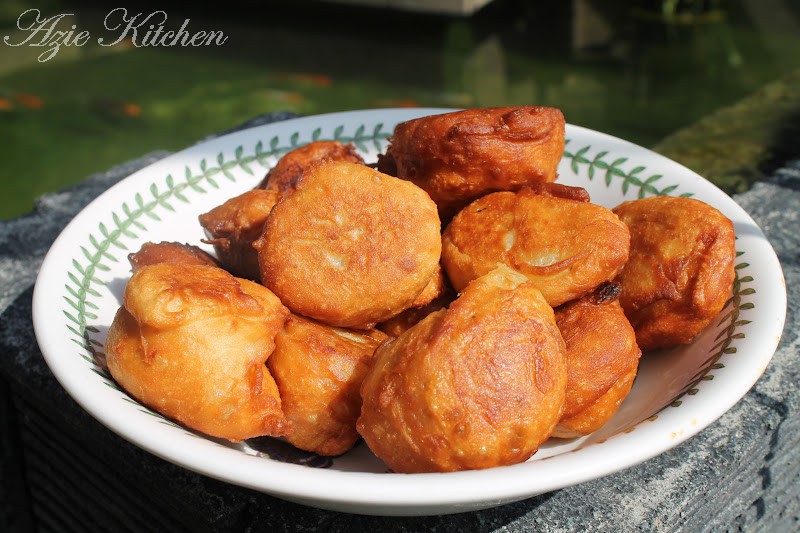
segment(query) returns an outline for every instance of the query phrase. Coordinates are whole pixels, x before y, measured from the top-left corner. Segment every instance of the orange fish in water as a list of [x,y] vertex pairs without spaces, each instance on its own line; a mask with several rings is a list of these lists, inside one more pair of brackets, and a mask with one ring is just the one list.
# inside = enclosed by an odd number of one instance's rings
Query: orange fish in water
[[9,110],[13,108],[13,104],[11,100],[7,98],[0,98],[0,110],[4,111]]
[[332,85],[332,78],[324,74],[302,73],[293,73],[286,76],[287,80],[309,83],[321,87],[328,87]]
[[134,103],[124,103],[119,106],[123,114],[130,117],[136,117],[140,116],[141,112],[141,107]]
[[42,99],[36,96],[28,94],[23,93],[19,93],[15,95],[16,101],[21,105],[33,109],[39,109],[43,107],[44,103]]

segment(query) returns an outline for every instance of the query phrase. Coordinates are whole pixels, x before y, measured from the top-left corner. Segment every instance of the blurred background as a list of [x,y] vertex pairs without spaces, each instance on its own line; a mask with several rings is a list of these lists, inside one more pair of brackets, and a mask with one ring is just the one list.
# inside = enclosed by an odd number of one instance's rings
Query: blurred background
[[[149,23],[139,28],[139,41],[127,37],[108,47],[97,44],[98,36],[111,43],[123,32],[104,29],[104,21],[114,7],[102,1],[2,0],[0,10],[0,219],[10,218],[30,211],[35,197],[85,179],[89,175],[154,150],[176,150],[270,110],[287,110],[310,114],[368,108],[416,106],[455,107],[536,104],[560,107],[570,123],[606,132],[648,147],[800,67],[800,2],[789,0],[468,0],[227,1],[188,8],[177,2],[138,3],[127,8],[128,17],[140,15],[139,21],[161,9],[167,16],[164,29],[177,31],[187,18],[190,32],[217,30],[227,37],[224,44],[194,47],[138,46]],[[34,15],[37,8],[41,20],[68,14],[53,23],[53,31],[87,31],[91,37],[83,46],[62,46],[44,62],[48,48],[30,45],[45,38],[45,26],[33,36]],[[742,184],[721,184],[730,193]]]

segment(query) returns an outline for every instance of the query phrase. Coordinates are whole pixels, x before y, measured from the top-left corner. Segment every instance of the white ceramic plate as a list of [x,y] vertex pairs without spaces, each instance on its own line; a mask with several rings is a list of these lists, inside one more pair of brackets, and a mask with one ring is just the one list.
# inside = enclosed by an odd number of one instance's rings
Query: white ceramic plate
[[347,512],[395,515],[419,515],[457,512],[496,506],[603,476],[656,456],[692,436],[733,406],[762,374],[778,344],[785,316],[786,294],[781,268],[774,252],[757,225],[730,197],[696,174],[674,162],[631,143],[579,127],[567,126],[567,143],[558,181],[587,188],[594,202],[612,207],[627,199],[656,194],[691,195],[714,206],[734,221],[737,235],[737,277],[732,298],[710,328],[688,347],[645,355],[632,392],[611,422],[597,433],[581,439],[547,442],[530,461],[513,466],[457,473],[408,475],[389,473],[362,443],[346,455],[332,460],[298,451],[276,439],[264,439],[236,445],[198,435],[141,406],[124,393],[95,361],[131,272],[126,256],[146,241],[178,241],[198,244],[203,235],[196,216],[255,185],[282,154],[293,147],[320,138],[354,142],[369,163],[383,150],[396,123],[445,109],[392,109],[349,112],[301,118],[230,134],[183,150],[129,176],[85,208],[65,229],[47,254],[36,284],[33,305],[34,328],[41,350],[54,375],[82,407],[118,434],[153,454],[203,474],[305,504]]

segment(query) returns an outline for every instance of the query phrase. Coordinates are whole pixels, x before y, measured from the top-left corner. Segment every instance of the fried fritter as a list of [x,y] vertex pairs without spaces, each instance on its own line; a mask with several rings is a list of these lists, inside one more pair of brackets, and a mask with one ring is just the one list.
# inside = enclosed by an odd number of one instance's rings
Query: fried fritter
[[315,141],[295,149],[286,153],[268,173],[258,186],[259,189],[268,189],[277,191],[282,194],[293,191],[297,182],[305,171],[314,165],[324,161],[344,161],[363,165],[365,163],[352,144],[343,144],[337,141]]
[[294,312],[334,326],[364,329],[397,314],[412,305],[431,279],[438,265],[441,251],[440,224],[435,206],[426,193],[412,183],[383,174],[364,165],[331,161],[319,164],[305,173],[294,193],[282,198],[268,218],[262,238],[254,244],[259,253],[262,281]]
[[157,243],[147,242],[142,245],[139,251],[128,255],[128,258],[134,272],[144,266],[153,264],[166,263],[194,264],[199,265],[218,266],[216,260],[210,255],[198,247],[186,244],[182,244],[177,242],[163,242]]
[[457,291],[462,290],[468,282],[492,270],[499,264],[504,264],[523,274],[535,283],[552,307],[583,296],[605,281],[611,280],[620,272],[628,257],[630,236],[627,227],[608,209],[588,202],[541,195],[524,188],[517,192],[496,192],[480,198],[462,210],[450,223],[443,234],[442,260],[448,277]]
[[277,387],[264,363],[274,348],[274,338],[288,317],[288,311],[269,290],[250,281],[236,278],[218,267],[162,263],[142,267],[133,275],[125,290],[122,307],[116,315],[108,334],[106,352],[108,367],[115,380],[137,400],[163,414],[208,435],[236,441],[258,436],[282,434],[285,423]]
[[212,244],[223,267],[236,276],[254,280],[260,280],[258,254],[252,243],[260,237],[268,215],[279,198],[279,193],[272,190],[255,189],[230,199],[212,210],[199,216],[199,221],[209,238],[205,243]]
[[[410,308],[391,318],[378,324],[376,328],[392,337],[398,336],[430,314],[446,307],[458,296],[445,278],[440,268],[432,280]],[[435,297],[428,301],[428,297],[433,293],[435,287],[436,293]],[[422,306],[419,302],[427,302]]]
[[730,295],[735,275],[735,236],[733,223],[719,211],[706,203],[692,198],[659,196],[625,202],[613,210],[631,231],[631,250],[630,259],[618,279],[622,287],[620,302],[636,333],[637,341],[643,351],[670,347],[691,342],[697,334],[707,327],[721,310]]
[[322,455],[331,456],[340,455],[351,449],[360,437],[355,428],[361,407],[360,386],[372,363],[374,351],[387,336],[379,331],[359,332],[326,326],[293,314],[275,338],[276,348],[266,363],[278,386],[287,423],[285,438],[296,447]]
[[568,378],[563,416],[552,435],[557,437],[570,438],[589,434],[603,426],[616,412],[631,388],[637,372],[641,351],[636,343],[634,332],[615,296],[603,296],[609,292],[604,286],[600,291],[588,295],[559,307],[555,311],[556,322],[566,345]]
[[523,276],[503,266],[470,284],[449,308],[431,314],[396,339],[385,341],[376,351],[374,365],[365,379],[361,390],[363,405],[357,427],[370,449],[394,471],[403,473],[452,471],[508,465],[527,460],[550,435],[561,416],[565,396],[566,376],[565,346],[555,322],[553,312],[536,287]]
[[560,109],[528,106],[518,107],[480,108],[424,117],[397,124],[385,155],[379,157],[379,169],[415,183],[428,192],[439,208],[442,220],[447,220],[468,203],[490,192],[505,190],[515,190],[529,183],[554,182],[557,176],[557,167],[563,153],[565,142],[565,121]]
[[537,195],[571,200],[583,202],[589,202],[591,198],[587,190],[581,187],[571,186],[558,183],[533,183],[524,185],[524,188],[532,193]]
[[425,306],[440,296],[448,290],[449,286],[440,263],[438,263],[433,274],[421,293],[417,296],[410,306],[412,308],[417,308]]

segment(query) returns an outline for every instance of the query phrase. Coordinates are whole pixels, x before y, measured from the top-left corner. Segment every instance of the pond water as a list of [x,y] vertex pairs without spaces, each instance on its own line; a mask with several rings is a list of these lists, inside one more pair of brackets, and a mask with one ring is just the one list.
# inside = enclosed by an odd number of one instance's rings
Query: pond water
[[[267,111],[286,110],[310,114],[366,108],[414,106],[458,107],[535,104],[561,107],[569,122],[616,135],[646,146],[800,67],[800,7],[797,2],[773,0],[705,1],[496,0],[470,18],[309,1],[261,3],[238,0],[208,8],[187,9],[167,2],[115,12],[98,2],[75,2],[11,0],[0,11],[0,73],[0,219],[29,212],[35,197],[77,182],[94,173],[154,150],[176,150]],[[83,45],[36,46],[35,23],[36,8],[42,21],[60,14],[57,29],[86,34]],[[168,46],[152,38],[159,26],[177,32],[185,22],[189,32],[216,31],[225,42],[200,46]],[[124,28],[136,16],[138,34]]]

